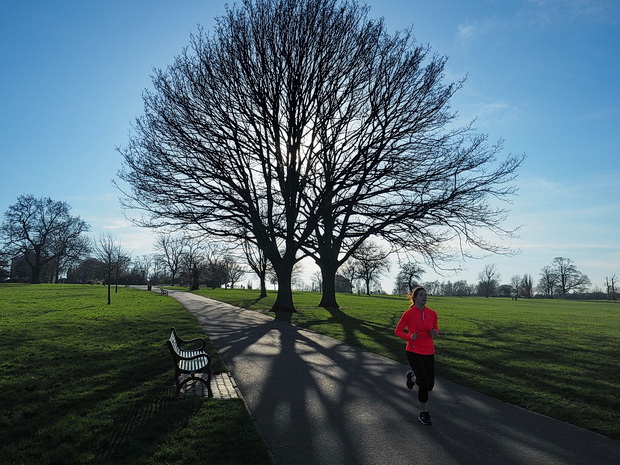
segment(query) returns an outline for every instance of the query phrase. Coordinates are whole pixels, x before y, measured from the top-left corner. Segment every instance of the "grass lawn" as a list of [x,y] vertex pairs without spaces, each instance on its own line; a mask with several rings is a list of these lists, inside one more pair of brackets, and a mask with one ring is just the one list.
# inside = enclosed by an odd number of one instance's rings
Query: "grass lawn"
[[[205,337],[198,321],[174,299],[134,289],[120,288],[118,294],[112,294],[112,305],[107,305],[107,289],[103,286],[77,285],[0,285],[0,413],[0,464],[150,464],[272,464],[263,442],[241,400],[208,399],[192,396],[178,400],[175,396],[172,360],[165,344],[173,325],[184,338]],[[210,346],[215,371],[225,370],[214,348]]]
[[[438,312],[441,334],[436,341],[438,376],[523,407],[603,434],[620,440],[620,302],[597,301],[529,300],[441,297],[430,296],[427,305]],[[317,293],[301,292],[294,295],[297,312],[286,316],[292,323],[383,355],[406,364],[403,341],[394,336],[393,331],[401,315],[409,306],[404,296],[367,296],[338,294],[340,309],[331,311],[316,307],[321,297]],[[259,299],[257,290],[197,290],[202,295],[243,307],[267,313],[275,299],[275,292],[270,292],[267,298]]]

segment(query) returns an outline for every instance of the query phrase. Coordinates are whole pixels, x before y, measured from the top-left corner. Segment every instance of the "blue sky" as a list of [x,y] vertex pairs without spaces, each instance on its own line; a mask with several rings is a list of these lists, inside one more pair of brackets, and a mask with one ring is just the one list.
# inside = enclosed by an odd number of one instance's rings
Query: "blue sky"
[[[607,276],[620,275],[620,47],[620,3],[616,0],[487,0],[461,1],[370,0],[370,17],[383,17],[390,31],[412,26],[418,42],[430,44],[435,53],[448,56],[446,83],[467,75],[467,82],[451,103],[464,122],[476,119],[475,127],[492,141],[504,138],[504,153],[527,154],[516,182],[520,194],[514,198],[507,226],[522,225],[519,237],[509,244],[522,252],[514,257],[494,256],[445,265],[462,267],[461,273],[438,276],[429,270],[422,279],[477,281],[477,275],[486,264],[495,264],[504,283],[514,275],[531,274],[537,283],[540,270],[558,256],[567,257],[601,289]],[[25,0],[4,2],[0,19],[0,214],[16,201],[19,194],[32,194],[69,202],[73,212],[92,225],[92,238],[107,230],[117,237],[125,248],[139,255],[152,252],[152,233],[129,225],[118,204],[118,192],[112,184],[122,160],[115,148],[126,143],[133,119],[142,113],[141,91],[149,87],[152,68],[165,68],[189,41],[189,36],[200,25],[211,29],[214,17],[223,14],[225,1],[114,0],[103,2],[63,1],[51,2]],[[393,279],[386,278],[383,289],[391,291]]]

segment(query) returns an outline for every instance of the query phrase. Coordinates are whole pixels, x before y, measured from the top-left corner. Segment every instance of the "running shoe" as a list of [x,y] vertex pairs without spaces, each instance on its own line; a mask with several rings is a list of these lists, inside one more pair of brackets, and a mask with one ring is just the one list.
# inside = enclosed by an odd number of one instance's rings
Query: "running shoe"
[[407,379],[406,384],[409,390],[413,389],[413,388],[415,384],[415,376],[413,372],[411,371],[407,371],[406,374]]
[[418,420],[424,425],[432,425],[432,424],[429,412],[421,412],[419,416],[418,415]]

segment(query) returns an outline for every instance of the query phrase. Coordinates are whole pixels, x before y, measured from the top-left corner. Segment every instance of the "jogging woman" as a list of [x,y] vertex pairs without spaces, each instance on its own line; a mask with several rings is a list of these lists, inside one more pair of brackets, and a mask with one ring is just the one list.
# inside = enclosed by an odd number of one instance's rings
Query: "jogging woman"
[[428,408],[429,392],[433,389],[435,381],[435,368],[434,357],[435,351],[433,338],[440,333],[437,323],[437,313],[426,307],[427,297],[427,291],[422,287],[417,287],[408,296],[411,302],[411,306],[402,316],[395,330],[395,335],[407,341],[406,352],[411,371],[407,372],[406,386],[411,390],[417,383],[418,389],[418,399],[421,411],[418,420],[425,425],[432,425]]

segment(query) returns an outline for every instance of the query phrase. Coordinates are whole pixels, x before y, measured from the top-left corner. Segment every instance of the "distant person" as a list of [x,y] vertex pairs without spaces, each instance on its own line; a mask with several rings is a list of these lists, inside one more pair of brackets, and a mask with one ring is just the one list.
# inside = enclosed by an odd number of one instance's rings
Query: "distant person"
[[422,287],[416,287],[408,296],[411,306],[402,316],[394,331],[395,335],[407,341],[406,352],[411,370],[406,373],[406,385],[411,390],[417,383],[418,389],[418,399],[420,406],[420,413],[417,419],[424,425],[432,425],[428,406],[429,392],[433,389],[435,381],[435,363],[434,358],[435,350],[433,338],[439,334],[437,313],[433,310],[426,307],[427,297],[427,291]]

